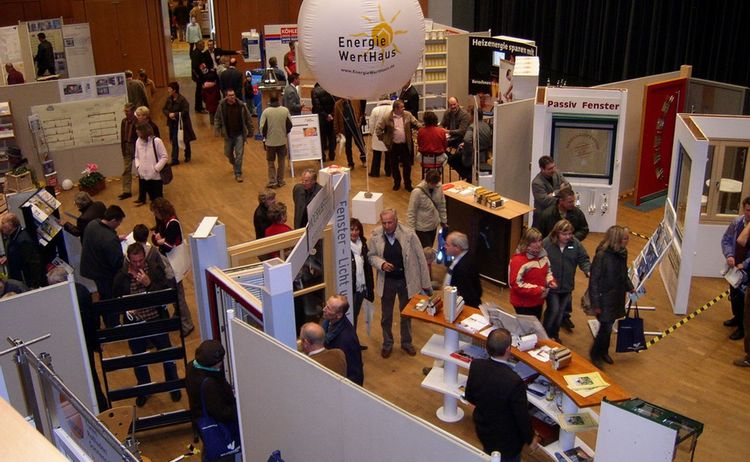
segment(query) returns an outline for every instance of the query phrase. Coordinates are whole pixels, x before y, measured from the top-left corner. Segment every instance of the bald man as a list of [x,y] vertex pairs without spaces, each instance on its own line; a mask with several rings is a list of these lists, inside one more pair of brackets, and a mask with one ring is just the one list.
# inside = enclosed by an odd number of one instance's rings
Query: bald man
[[346,358],[343,350],[336,348],[326,349],[324,344],[325,338],[325,330],[318,324],[310,322],[303,325],[300,330],[300,338],[302,351],[318,363],[330,370],[342,376],[346,376],[347,368]]
[[448,146],[455,148],[462,142],[465,134],[471,122],[471,117],[468,112],[461,108],[455,96],[448,99],[448,107],[443,116],[441,123],[442,128],[448,131]]

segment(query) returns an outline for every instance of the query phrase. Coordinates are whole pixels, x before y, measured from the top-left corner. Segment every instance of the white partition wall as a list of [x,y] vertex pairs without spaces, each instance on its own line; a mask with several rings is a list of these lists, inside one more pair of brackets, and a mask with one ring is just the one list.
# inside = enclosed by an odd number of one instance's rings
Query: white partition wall
[[[28,341],[49,333],[50,337],[31,346],[30,349],[37,355],[46,352],[51,355],[52,366],[66,385],[92,413],[98,413],[77,300],[75,286],[72,282],[66,282],[24,293],[0,301],[0,337],[2,341],[1,351],[12,346],[6,341],[7,337]],[[23,415],[28,415],[32,411],[27,408],[18,367],[14,362],[12,353],[0,357],[0,363],[8,390],[11,405]]]
[[[560,172],[566,175],[578,197],[581,210],[585,212],[590,231],[603,232],[616,222],[627,104],[627,90],[562,87],[539,87],[535,98],[531,163],[531,179],[539,172],[538,159],[544,155],[550,155],[554,158]],[[529,199],[533,204],[533,196],[529,188]]]
[[240,420],[244,461],[265,462],[273,451],[280,450],[283,459],[289,461],[363,462],[402,461],[443,461],[460,462],[489,461],[489,456],[442,430],[403,411],[344,378],[330,372],[300,353],[291,350],[281,343],[237,319],[233,319],[230,325],[235,377],[234,383]]

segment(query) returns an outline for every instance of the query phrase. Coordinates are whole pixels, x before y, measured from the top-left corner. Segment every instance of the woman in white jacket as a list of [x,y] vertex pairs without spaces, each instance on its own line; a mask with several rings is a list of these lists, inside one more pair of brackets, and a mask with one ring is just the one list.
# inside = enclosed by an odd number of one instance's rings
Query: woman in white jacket
[[[167,163],[168,158],[166,149],[161,139],[157,137],[153,136],[153,131],[150,125],[146,124],[139,124],[136,128],[138,136],[135,146],[135,166],[139,179],[139,187],[148,194],[149,199],[152,201],[159,197],[163,197],[163,184],[160,172]],[[139,200],[135,204],[142,205],[145,203]]]

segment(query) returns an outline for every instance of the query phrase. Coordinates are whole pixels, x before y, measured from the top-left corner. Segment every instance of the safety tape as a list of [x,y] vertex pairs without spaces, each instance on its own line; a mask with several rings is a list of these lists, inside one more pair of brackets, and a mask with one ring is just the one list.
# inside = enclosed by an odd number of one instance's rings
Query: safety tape
[[[729,295],[729,290],[726,290],[690,314],[686,316],[645,344],[645,348],[647,349],[657,343],[663,338],[671,334],[676,330],[715,304]],[[637,352],[645,351],[643,349]]]
[[632,231],[630,231],[630,234],[646,240],[650,239],[650,237],[643,234]]

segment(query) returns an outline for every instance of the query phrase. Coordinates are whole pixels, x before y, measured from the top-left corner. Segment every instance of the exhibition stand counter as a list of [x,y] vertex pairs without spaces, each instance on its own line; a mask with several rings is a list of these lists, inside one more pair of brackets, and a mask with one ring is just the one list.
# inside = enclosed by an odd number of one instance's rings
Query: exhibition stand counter
[[[444,394],[444,405],[437,412],[437,417],[446,422],[458,422],[463,416],[463,410],[457,407],[457,401],[462,398],[467,376],[458,373],[458,366],[468,368],[470,363],[454,354],[461,350],[469,350],[469,344],[458,340],[458,334],[462,333],[482,342],[486,341],[488,330],[474,332],[464,327],[461,323],[474,315],[481,315],[480,309],[464,306],[453,323],[447,321],[441,309],[433,315],[417,309],[417,304],[429,297],[418,295],[411,299],[402,312],[404,316],[433,324],[444,328],[444,335],[434,334],[421,350],[423,354],[444,361],[444,367],[435,365],[422,383],[423,387]],[[575,352],[571,351],[572,357],[568,366],[559,370],[553,369],[551,360],[542,361],[528,351],[522,351],[513,346],[512,354],[515,359],[531,368],[546,379],[551,389],[556,388],[562,392],[561,406],[555,404],[554,400],[548,400],[529,391],[527,396],[530,403],[556,423],[561,413],[569,414],[578,413],[582,409],[600,405],[604,397],[610,402],[618,402],[632,398],[627,392],[617,385],[603,372]],[[565,376],[595,373],[596,371],[609,386],[585,398],[569,388]],[[583,441],[575,437],[575,433],[559,429],[559,439],[541,447],[550,457],[555,458],[555,453],[569,450],[575,447],[580,447],[590,454],[594,453]],[[539,340],[534,348],[547,347],[554,348],[562,346],[551,340]]]

